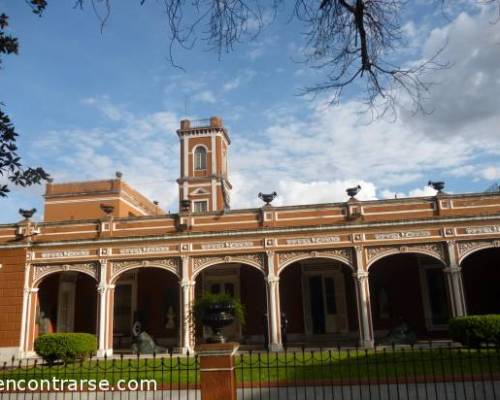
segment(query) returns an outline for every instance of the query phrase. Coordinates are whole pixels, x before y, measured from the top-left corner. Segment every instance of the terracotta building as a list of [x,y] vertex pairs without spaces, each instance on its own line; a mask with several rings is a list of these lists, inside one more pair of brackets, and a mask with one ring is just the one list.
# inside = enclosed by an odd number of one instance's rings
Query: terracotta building
[[0,225],[0,357],[32,356],[34,339],[42,332],[89,332],[97,334],[100,356],[130,350],[132,323],[138,319],[160,345],[183,351],[193,350],[195,342],[208,333],[194,326],[191,316],[191,301],[204,291],[227,292],[241,299],[246,308],[247,320],[245,326],[235,323],[227,329],[228,335],[246,346],[262,346],[266,332],[273,350],[281,350],[283,343],[281,323],[286,317],[288,344],[370,346],[403,320],[415,329],[420,339],[445,338],[448,319],[462,314],[500,313],[500,193],[448,194],[439,192],[436,196],[387,200],[359,201],[354,197],[343,203],[275,207],[271,204],[255,209],[230,210],[230,190],[227,161],[230,138],[220,119],[215,117],[205,121],[182,121],[178,133],[180,141],[179,214],[165,214],[159,207],[126,184],[119,173],[114,180],[47,184],[45,196],[44,221],[37,223],[28,218],[17,223]]

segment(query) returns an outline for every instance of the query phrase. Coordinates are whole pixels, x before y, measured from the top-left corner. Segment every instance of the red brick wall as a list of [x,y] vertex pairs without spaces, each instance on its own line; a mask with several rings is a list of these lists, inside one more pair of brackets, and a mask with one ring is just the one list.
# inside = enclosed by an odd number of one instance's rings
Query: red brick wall
[[500,249],[487,249],[472,254],[466,258],[462,263],[463,282],[464,286],[468,314],[477,314],[500,313]]
[[304,333],[303,306],[302,299],[301,274],[300,265],[296,263],[289,266],[282,272],[280,280],[280,298],[281,312],[285,313],[289,322],[288,327],[288,333]]
[[24,249],[7,249],[0,251],[0,262],[3,266],[0,270],[0,347],[12,347],[19,346],[22,312],[23,291],[24,283],[24,269],[26,257]]

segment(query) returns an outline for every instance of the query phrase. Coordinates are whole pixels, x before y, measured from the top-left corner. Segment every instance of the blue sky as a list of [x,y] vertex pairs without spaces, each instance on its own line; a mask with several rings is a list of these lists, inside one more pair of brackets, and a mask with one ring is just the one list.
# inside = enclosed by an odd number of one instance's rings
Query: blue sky
[[[52,0],[42,18],[35,17],[23,1],[0,0],[0,10],[10,16],[11,30],[20,40],[20,55],[6,57],[0,75],[0,98],[20,133],[20,153],[27,164],[43,166],[57,182],[112,178],[117,170],[123,171],[125,180],[172,212],[177,211],[178,141],[175,131],[181,118],[204,118],[214,115],[222,116],[233,140],[230,151],[230,179],[234,187],[232,208],[258,206],[257,193],[276,190],[279,195],[275,204],[292,204],[345,201],[345,187],[359,183],[364,187],[358,197],[365,199],[433,194],[424,184],[430,179],[444,179],[447,184],[447,191],[455,193],[481,191],[500,179],[500,23],[492,24],[492,10],[468,8],[468,13],[450,13],[447,18],[424,2],[415,2],[405,15],[403,22],[407,43],[396,56],[410,64],[448,42],[442,58],[453,67],[435,73],[432,79],[440,83],[429,93],[428,106],[434,111],[429,115],[402,113],[397,121],[382,119],[369,124],[359,114],[358,88],[354,87],[340,105],[328,108],[324,98],[312,100],[298,95],[304,86],[321,80],[322,75],[299,61],[304,44],[303,27],[289,20],[288,11],[256,39],[243,44],[219,60],[217,53],[207,51],[201,42],[191,51],[175,49],[175,60],[184,70],[173,67],[168,60],[168,34],[165,18],[157,2],[149,1],[141,7],[139,1],[115,2],[110,19],[101,35],[99,22],[90,9],[74,9],[71,1]],[[8,198],[1,200],[0,223],[20,220],[18,207],[42,209],[42,196],[44,187],[13,188]]]

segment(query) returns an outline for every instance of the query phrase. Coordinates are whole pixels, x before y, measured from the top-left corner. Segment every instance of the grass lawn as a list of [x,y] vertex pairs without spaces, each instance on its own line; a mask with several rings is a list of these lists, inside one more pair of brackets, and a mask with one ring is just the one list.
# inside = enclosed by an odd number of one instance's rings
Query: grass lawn
[[[477,350],[444,348],[442,349],[406,349],[367,351],[341,351],[270,353],[243,354],[236,357],[236,375],[239,383],[288,381],[292,382],[332,380],[340,383],[369,380],[374,383],[380,380],[389,379],[403,382],[408,379],[427,377],[431,381],[436,377],[467,379],[473,376],[488,379],[493,375],[500,376],[500,353],[498,349],[485,349]],[[11,379],[49,379],[53,377],[68,379],[107,379],[113,383],[120,379],[155,379],[159,385],[195,383],[199,382],[199,373],[197,369],[197,360],[193,357],[168,357],[163,358],[95,360],[78,363],[51,366],[30,364],[27,368],[23,362],[14,368],[7,367],[0,370],[0,380]]]
[[460,379],[472,376],[485,377],[500,373],[500,353],[494,349],[487,350],[441,349],[426,350],[420,349],[413,350],[407,349],[394,350],[390,349],[386,351],[358,351],[304,352],[286,354],[256,355],[241,357],[237,362],[237,376],[239,382],[266,381],[278,381],[283,380],[292,381],[333,380],[339,383],[353,381],[364,381],[368,380],[375,383],[379,380],[388,379],[398,381],[404,381],[408,379],[428,377],[439,377]]

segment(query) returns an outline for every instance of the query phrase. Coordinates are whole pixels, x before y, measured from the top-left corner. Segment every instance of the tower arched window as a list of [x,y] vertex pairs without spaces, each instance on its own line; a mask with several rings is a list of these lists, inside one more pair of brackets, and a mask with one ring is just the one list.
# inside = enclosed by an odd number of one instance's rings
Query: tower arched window
[[195,158],[195,170],[206,170],[207,168],[207,152],[205,148],[201,146],[198,146],[195,150],[194,156]]

